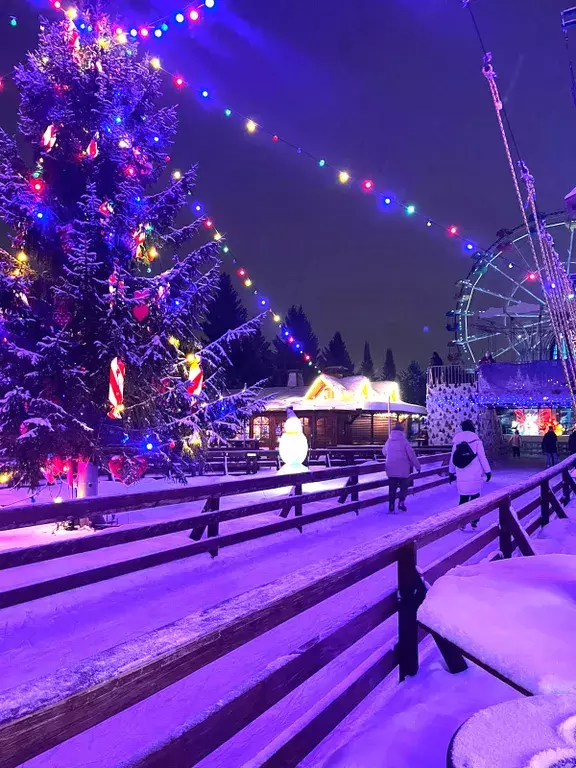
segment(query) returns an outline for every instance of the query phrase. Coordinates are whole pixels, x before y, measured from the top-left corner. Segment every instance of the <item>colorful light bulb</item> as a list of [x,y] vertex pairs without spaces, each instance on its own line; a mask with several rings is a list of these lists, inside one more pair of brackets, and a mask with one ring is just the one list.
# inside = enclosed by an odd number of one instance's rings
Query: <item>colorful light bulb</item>
[[189,17],[192,22],[196,22],[199,20],[200,16],[199,12],[195,9],[194,9],[190,11],[189,16]]
[[318,161],[318,165],[321,167],[324,167],[326,165],[326,161],[325,159],[321,159]]
[[257,129],[257,124],[252,120],[248,120],[246,123],[246,128],[249,133],[254,133]]
[[207,98],[209,97],[209,93],[208,90],[205,89],[201,91],[201,95],[203,98]]
[[350,176],[348,172],[346,171],[340,171],[338,177],[340,183],[345,184],[350,180]]
[[180,76],[176,76],[174,79],[174,83],[177,87],[181,87],[184,85],[184,81],[182,77]]
[[374,182],[371,180],[367,179],[362,182],[362,187],[366,192],[370,192],[373,190],[374,186]]
[[406,206],[405,210],[408,215],[412,215],[415,213],[416,209],[414,205],[413,204],[409,204],[411,205]]
[[448,233],[452,236],[454,236],[458,234],[458,228],[455,226],[453,225],[448,228]]
[[185,15],[180,12],[175,15],[175,21],[180,24],[184,22],[185,20]]
[[226,117],[230,117],[232,114],[232,110],[228,108],[226,108],[224,112],[224,113]]
[[144,27],[140,29],[140,33],[141,37],[145,38],[149,36],[149,30],[146,28]]

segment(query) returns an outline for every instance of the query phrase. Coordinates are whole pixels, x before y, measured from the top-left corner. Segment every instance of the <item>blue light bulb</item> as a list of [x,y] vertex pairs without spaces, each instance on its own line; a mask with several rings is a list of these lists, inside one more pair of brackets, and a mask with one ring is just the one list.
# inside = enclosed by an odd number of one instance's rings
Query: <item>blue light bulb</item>
[[230,117],[232,113],[231,109],[227,108],[226,110],[225,108],[225,113],[224,113],[226,117]]
[[208,98],[209,96],[209,92],[205,89],[201,91],[201,96],[204,98]]
[[163,32],[169,31],[168,30],[168,25],[165,21],[160,27]]
[[135,38],[136,37],[138,36],[138,30],[134,28],[133,27],[130,31],[130,36]]
[[175,15],[175,21],[178,23],[183,23],[185,19],[184,15],[180,12]]
[[324,159],[320,159],[318,163],[320,167],[324,167],[326,164],[326,160]]
[[215,0],[205,0],[205,7],[210,9],[214,7],[215,4]]
[[150,451],[153,450],[153,444],[149,442],[146,445],[146,449]]
[[154,34],[155,37],[158,38],[162,37],[163,32],[162,31],[161,29],[155,29]]

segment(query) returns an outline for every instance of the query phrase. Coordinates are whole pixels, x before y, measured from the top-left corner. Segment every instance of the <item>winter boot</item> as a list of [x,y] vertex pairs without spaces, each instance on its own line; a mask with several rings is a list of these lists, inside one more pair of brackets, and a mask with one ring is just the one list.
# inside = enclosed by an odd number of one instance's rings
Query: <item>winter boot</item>
[[391,500],[389,502],[389,511],[390,513],[394,513],[395,511],[395,502]]
[[399,504],[399,510],[403,512],[407,512],[407,507],[405,502],[403,501],[402,500]]

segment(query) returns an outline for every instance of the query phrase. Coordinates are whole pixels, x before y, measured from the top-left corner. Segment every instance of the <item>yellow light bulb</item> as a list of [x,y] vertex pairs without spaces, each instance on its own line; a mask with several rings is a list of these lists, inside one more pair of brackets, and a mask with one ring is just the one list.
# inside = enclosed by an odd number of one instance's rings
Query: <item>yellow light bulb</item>
[[247,287],[248,288],[252,286],[252,282],[250,278],[247,278],[244,282],[245,287]]
[[66,12],[67,17],[72,20],[76,19],[78,14],[78,13],[77,9],[73,8],[69,8]]
[[179,170],[175,170],[172,175],[173,179],[177,181],[181,179],[182,175],[182,174]]
[[43,56],[42,59],[41,58],[43,64],[45,64],[49,63],[49,57],[47,56]]
[[105,50],[109,48],[110,46],[110,41],[103,37],[98,38],[98,46]]
[[246,124],[246,128],[248,132],[253,133],[255,132],[257,128],[257,124],[252,120],[248,120]]
[[180,341],[175,337],[174,336],[170,336],[168,340],[168,343],[175,347],[177,347],[180,345]]
[[346,171],[340,171],[339,175],[339,179],[340,183],[345,184],[350,180],[350,176],[348,172]]
[[222,234],[218,232],[216,232],[214,236],[214,240],[216,241],[220,241],[222,238]]
[[123,44],[127,44],[128,40],[127,34],[125,33],[122,33],[118,34],[117,39],[118,43]]
[[281,318],[278,314],[274,314],[273,317],[274,322],[279,323],[281,322]]
[[63,502],[63,498],[60,496],[55,496],[53,500],[54,503],[59,504]]
[[150,259],[154,259],[158,257],[159,254],[155,246],[153,246],[148,250],[147,254]]
[[4,472],[5,473],[0,474],[0,484],[4,484],[8,483],[11,477],[12,476],[8,473]]
[[24,251],[20,251],[17,256],[17,258],[18,262],[22,263],[26,263],[28,259],[27,255]]
[[161,68],[161,62],[159,58],[155,57],[150,60],[151,65],[154,69],[158,69],[157,70]]

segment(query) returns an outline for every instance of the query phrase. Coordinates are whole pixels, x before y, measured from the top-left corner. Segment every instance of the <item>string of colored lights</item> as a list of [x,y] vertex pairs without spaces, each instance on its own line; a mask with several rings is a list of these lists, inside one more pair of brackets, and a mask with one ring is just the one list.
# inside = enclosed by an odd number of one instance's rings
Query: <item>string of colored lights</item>
[[[219,108],[226,120],[236,118],[242,122],[244,130],[253,135],[259,133],[270,137],[273,144],[283,145],[312,160],[320,168],[334,171],[337,180],[340,184],[354,187],[365,194],[376,196],[385,208],[396,208],[404,211],[406,215],[424,221],[427,229],[433,228],[442,230],[447,236],[461,243],[465,252],[477,260],[490,254],[489,250],[479,245],[473,240],[464,236],[456,224],[445,225],[419,211],[414,203],[403,201],[389,192],[379,191],[371,178],[360,179],[353,176],[349,170],[341,169],[323,157],[319,157],[287,139],[280,134],[272,131],[241,112],[218,101],[207,88],[193,88],[182,75],[176,74],[164,68],[159,57],[151,57],[150,62],[151,66],[163,72],[171,78],[175,87],[179,89],[190,89],[204,101],[211,102]],[[501,253],[499,257],[505,260],[509,269],[514,266],[526,272],[526,267],[515,262]],[[534,280],[534,273],[528,272],[526,280]]]
[[[273,322],[279,326],[281,335],[285,341],[297,354],[301,355],[305,363],[310,367],[316,366],[316,372],[320,374],[321,370],[299,340],[294,335],[288,327],[282,323],[281,315],[272,308],[268,299],[261,295],[247,269],[241,266],[236,268],[236,274],[244,287],[256,296],[260,310],[268,311]],[[224,240],[224,236],[215,225],[212,218],[206,217],[203,224],[211,233],[211,238],[217,242]],[[228,256],[235,266],[239,263],[226,242],[221,247],[222,253]],[[195,213],[202,215],[202,207],[200,203],[193,205]],[[180,177],[182,172],[175,170],[172,175],[177,181]]]
[[[170,14],[166,14],[150,23],[134,25],[128,24],[125,30],[122,26],[115,29],[118,36],[129,35],[134,38],[148,39],[152,37],[159,39],[173,27],[181,27],[188,22],[194,25],[201,21],[203,9],[211,10],[216,5],[215,0],[204,0],[204,2],[197,2],[189,3],[180,10]],[[73,20],[77,13],[75,7],[65,7],[62,0],[48,0],[54,10],[60,11]],[[17,26],[17,20],[11,16],[11,26]]]

